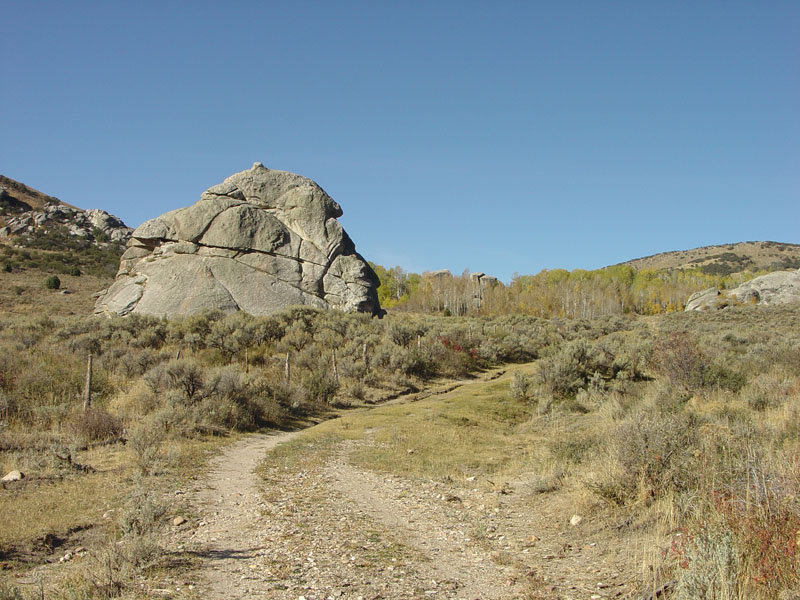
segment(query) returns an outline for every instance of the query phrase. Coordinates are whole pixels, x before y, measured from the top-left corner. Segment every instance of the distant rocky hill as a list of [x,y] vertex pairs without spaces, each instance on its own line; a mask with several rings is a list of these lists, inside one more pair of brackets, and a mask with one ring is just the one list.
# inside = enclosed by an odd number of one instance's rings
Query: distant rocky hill
[[[0,238],[19,238],[16,242],[23,246],[49,249],[58,238],[75,238],[88,241],[98,246],[110,243],[124,245],[130,237],[133,230],[125,225],[122,220],[104,210],[96,209],[83,210],[63,202],[55,197],[46,195],[10,178],[0,175]],[[42,244],[43,236],[49,238],[47,243]]]
[[731,244],[706,246],[689,250],[667,252],[619,263],[633,266],[636,270],[651,269],[698,269],[709,274],[718,275],[728,275],[745,271],[768,270],[787,270],[800,268],[800,245],[770,241],[751,241]]

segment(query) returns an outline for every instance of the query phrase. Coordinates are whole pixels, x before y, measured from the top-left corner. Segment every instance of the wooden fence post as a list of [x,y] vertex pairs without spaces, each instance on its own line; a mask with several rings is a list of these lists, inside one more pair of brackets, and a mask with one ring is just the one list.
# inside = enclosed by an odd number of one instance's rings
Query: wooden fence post
[[91,353],[89,353],[88,358],[87,368],[83,398],[83,407],[84,411],[90,407],[91,403],[91,393],[92,377],[93,357]]

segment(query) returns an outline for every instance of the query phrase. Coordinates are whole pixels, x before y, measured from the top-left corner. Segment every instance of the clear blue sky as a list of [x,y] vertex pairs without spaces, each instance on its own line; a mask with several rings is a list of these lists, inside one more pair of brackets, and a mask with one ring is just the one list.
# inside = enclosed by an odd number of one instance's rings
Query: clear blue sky
[[547,268],[596,268],[644,255],[711,244],[753,240],[800,241],[800,2],[419,1],[158,2],[1,0],[0,172],[82,208],[105,208],[134,226],[165,211],[194,203],[203,190],[256,162],[312,177],[344,207],[343,224],[366,259],[415,271],[440,269],[483,271],[505,279]]

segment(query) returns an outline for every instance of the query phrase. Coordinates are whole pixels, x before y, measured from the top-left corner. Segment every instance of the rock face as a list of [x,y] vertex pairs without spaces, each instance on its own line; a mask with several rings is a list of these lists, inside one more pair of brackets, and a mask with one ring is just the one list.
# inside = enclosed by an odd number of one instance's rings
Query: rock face
[[378,279],[336,219],[342,214],[341,208],[313,181],[296,174],[268,169],[256,162],[251,169],[233,175],[206,191],[194,205],[172,211],[144,223],[135,230],[123,256],[115,283],[98,298],[94,312],[101,314],[127,314],[132,312],[169,317],[217,309],[227,312],[242,310],[254,315],[272,314],[294,304],[380,314],[381,310],[377,298]]
[[[46,233],[60,231],[69,236],[88,240],[99,246],[107,242],[122,244],[127,242],[133,230],[125,225],[120,219],[103,210],[95,209],[84,210],[66,205],[56,200],[45,204],[41,210],[23,210],[17,214],[6,218],[5,226],[0,229],[0,237],[17,236],[39,233]],[[0,188],[0,203],[4,199],[13,199],[4,188]]]
[[800,302],[800,270],[797,271],[782,271],[770,273],[753,279],[729,290],[721,291],[716,288],[710,288],[694,294],[688,299],[685,311],[696,310],[720,309],[733,304],[748,304],[779,305]]

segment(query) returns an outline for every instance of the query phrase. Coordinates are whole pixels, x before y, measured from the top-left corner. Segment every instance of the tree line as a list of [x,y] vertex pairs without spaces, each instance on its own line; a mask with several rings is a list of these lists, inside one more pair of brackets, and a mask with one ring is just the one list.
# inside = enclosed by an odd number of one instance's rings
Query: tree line
[[522,314],[545,318],[568,318],[591,319],[610,315],[627,314],[651,315],[682,311],[693,293],[712,287],[723,289],[733,287],[767,271],[747,271],[730,274],[710,273],[700,269],[636,269],[629,265],[618,265],[595,270],[576,269],[571,271],[563,269],[544,270],[534,275],[517,275],[507,284],[492,279],[488,282],[479,275],[466,270],[459,276],[446,271],[411,273],[398,266],[391,268],[371,264],[382,283],[377,292],[383,308],[392,310],[463,316],[495,316]]

